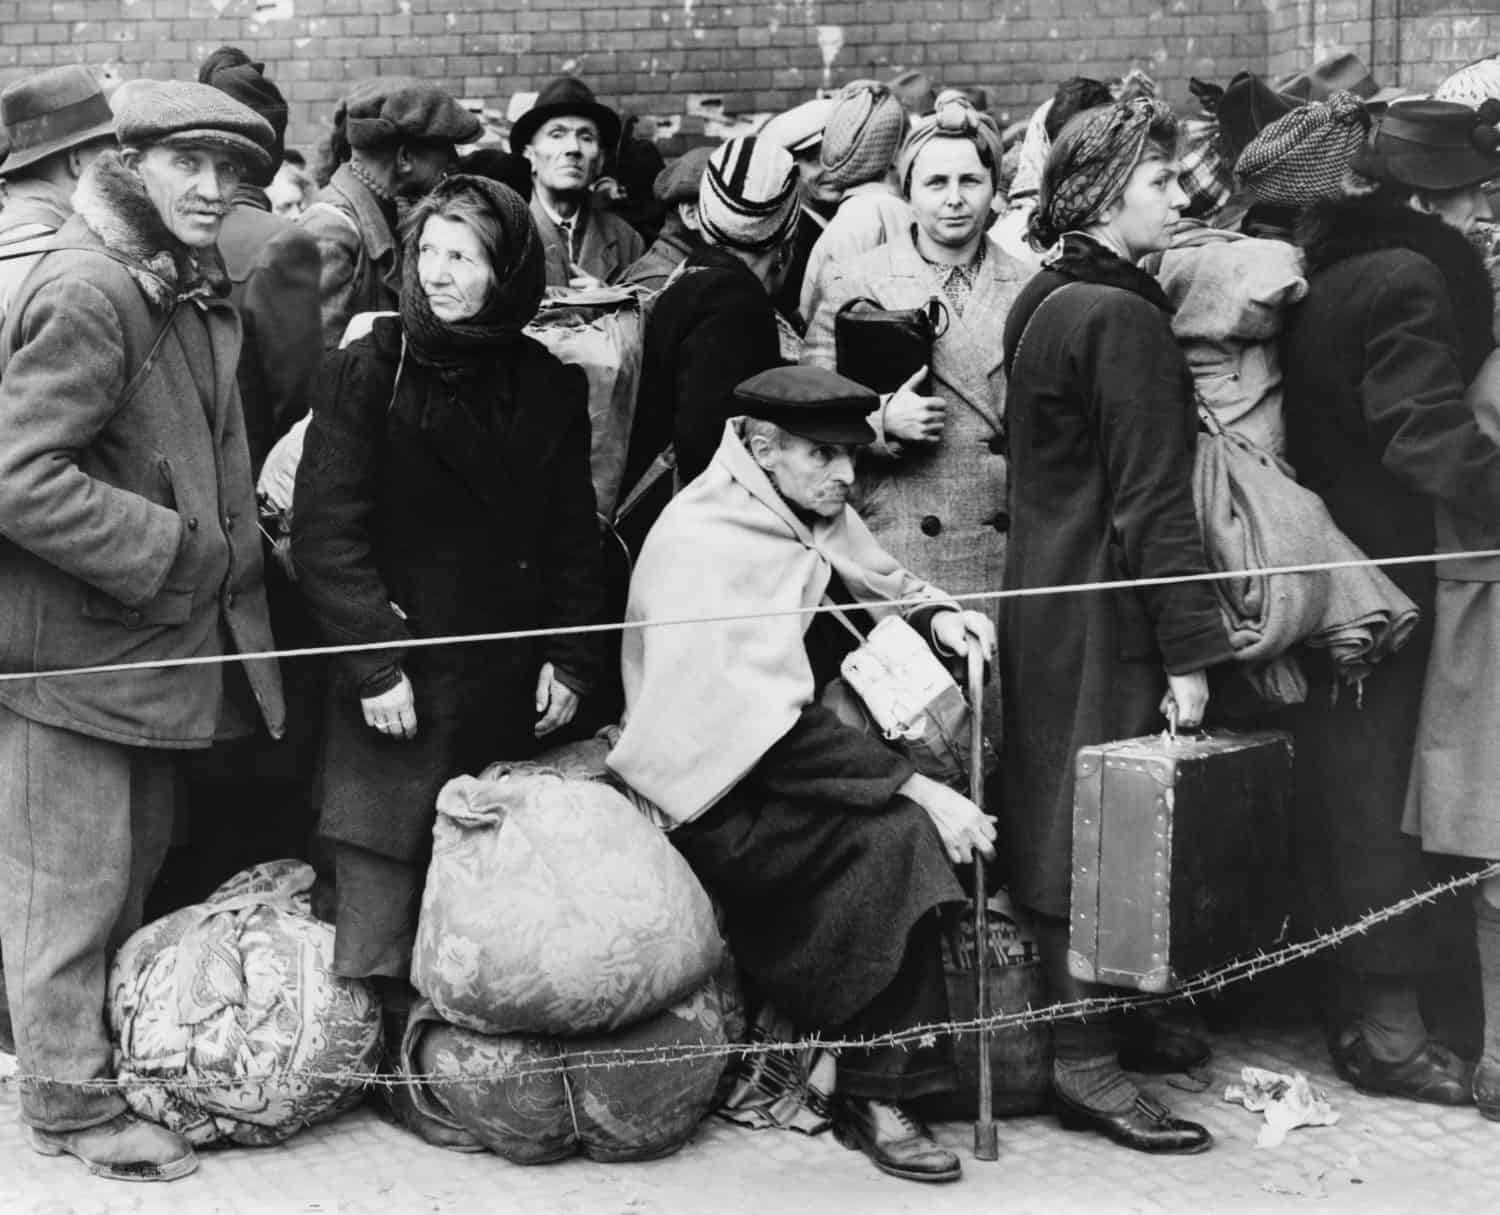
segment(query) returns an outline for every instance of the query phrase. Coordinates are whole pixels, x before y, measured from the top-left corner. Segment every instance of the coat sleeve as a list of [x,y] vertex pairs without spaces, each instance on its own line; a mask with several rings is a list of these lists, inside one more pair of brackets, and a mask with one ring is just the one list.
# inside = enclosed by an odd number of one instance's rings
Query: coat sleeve
[[[379,454],[390,382],[372,374],[374,361],[357,351],[331,352],[324,357],[314,386],[311,418],[296,479],[292,523],[292,555],[299,586],[310,613],[329,645],[405,641],[411,632],[391,606],[391,598],[377,566],[374,531],[379,479]],[[363,695],[375,695],[395,685],[404,656],[401,647],[339,656]]]
[[[1209,572],[1192,493],[1197,427],[1196,412],[1183,359],[1168,324],[1155,307],[1142,298],[1111,290],[1106,298],[1095,301],[1083,319],[1075,347],[1088,386],[1111,495],[1112,544],[1118,546],[1116,571],[1121,577],[1147,579]],[[1167,670],[1173,674],[1190,673],[1232,657],[1214,590],[1209,583],[1188,583],[1172,586],[1144,588],[1138,593],[1144,602]]]
[[1383,465],[1413,491],[1448,504],[1476,518],[1500,518],[1500,447],[1483,435],[1465,398],[1465,382],[1455,357],[1457,328],[1445,279],[1431,262],[1415,262],[1388,276],[1371,299],[1365,365],[1360,387],[1366,422],[1380,451]]
[[[556,469],[547,538],[540,559],[546,606],[544,619],[550,627],[569,627],[597,624],[604,618],[604,572],[600,530],[590,464],[591,441],[586,375],[579,367],[558,365],[554,379],[558,389],[555,405],[570,419],[555,456]],[[604,639],[602,634],[574,634],[549,638],[542,652],[554,665],[559,679],[579,695],[589,694],[599,682],[604,660]]]
[[911,762],[875,738],[842,723],[831,710],[816,704],[807,706],[789,731],[768,750],[739,786],[757,796],[819,803],[834,811],[878,812],[885,809],[914,771]]
[[320,263],[318,292],[323,349],[337,349],[348,321],[355,311],[355,281],[362,244],[360,234],[353,220],[330,204],[318,203],[305,212],[301,220],[303,230],[314,238]]
[[307,412],[309,391],[321,356],[320,257],[317,242],[307,233],[292,227],[268,241],[245,283],[241,315],[244,328],[244,350],[259,360],[264,400],[255,404],[264,411],[268,448]]
[[27,551],[132,608],[147,603],[167,583],[181,543],[184,527],[176,510],[88,474],[83,457],[109,425],[120,403],[129,375],[122,319],[107,294],[78,274],[45,282],[21,307],[14,351],[0,376],[0,534]]
[[752,302],[745,291],[702,292],[702,310],[679,344],[676,361],[676,398],[680,405],[673,436],[679,472],[684,484],[705,470],[721,440],[725,422],[739,412],[733,400],[734,387],[744,379],[777,365],[781,358],[774,314],[768,297]]

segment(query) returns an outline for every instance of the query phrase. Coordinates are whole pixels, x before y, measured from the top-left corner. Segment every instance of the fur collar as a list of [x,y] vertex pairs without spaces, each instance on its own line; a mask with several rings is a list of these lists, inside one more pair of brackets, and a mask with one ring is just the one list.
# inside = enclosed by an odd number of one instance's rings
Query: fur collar
[[1435,216],[1377,199],[1351,199],[1317,204],[1306,212],[1298,229],[1298,242],[1306,251],[1309,276],[1341,261],[1369,253],[1397,249],[1416,253],[1431,262],[1444,277],[1453,306],[1466,378],[1470,379],[1493,346],[1491,323],[1495,297],[1480,253],[1464,235]]
[[104,246],[124,260],[128,271],[153,305],[165,309],[187,299],[204,300],[229,294],[230,283],[217,248],[191,251],[170,233],[138,176],[125,166],[118,152],[107,152],[95,158],[82,176],[73,199],[75,212]]

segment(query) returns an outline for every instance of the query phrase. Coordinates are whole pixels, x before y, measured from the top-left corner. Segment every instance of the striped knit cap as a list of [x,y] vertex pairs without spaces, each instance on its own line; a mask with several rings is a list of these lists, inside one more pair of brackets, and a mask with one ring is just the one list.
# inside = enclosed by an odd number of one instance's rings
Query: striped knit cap
[[908,126],[906,111],[898,98],[883,85],[871,80],[850,82],[841,92],[824,128],[820,159],[823,171],[822,184],[841,191],[882,178],[890,169]]
[[1487,99],[1500,99],[1500,60],[1490,57],[1470,64],[1451,75],[1438,86],[1433,95],[1434,99],[1461,103],[1476,109]]
[[1300,106],[1264,127],[1246,146],[1235,166],[1236,175],[1258,200],[1269,205],[1302,208],[1319,201],[1334,200],[1341,196],[1341,183],[1357,152],[1367,140],[1372,119],[1358,96],[1348,91],[1339,91],[1325,101]]
[[699,187],[699,217],[705,239],[711,244],[758,254],[780,246],[794,229],[799,212],[798,173],[791,155],[783,148],[753,135],[728,140],[713,152]]

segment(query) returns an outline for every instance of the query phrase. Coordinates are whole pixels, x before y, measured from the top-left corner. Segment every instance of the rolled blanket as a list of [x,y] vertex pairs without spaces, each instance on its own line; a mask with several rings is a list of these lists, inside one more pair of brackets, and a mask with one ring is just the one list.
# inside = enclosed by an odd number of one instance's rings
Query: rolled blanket
[[[1274,575],[1249,573],[1215,583],[1227,631],[1248,678],[1262,697],[1274,704],[1294,704],[1306,700],[1307,682],[1290,648],[1298,642],[1328,650],[1340,678],[1357,686],[1373,665],[1405,644],[1419,616],[1415,604],[1376,566],[1353,566],[1329,571]],[[1366,556],[1337,528],[1319,496],[1297,484],[1281,463],[1241,436],[1221,430],[1199,436],[1194,491],[1206,553],[1215,570],[1234,571],[1363,560]]]

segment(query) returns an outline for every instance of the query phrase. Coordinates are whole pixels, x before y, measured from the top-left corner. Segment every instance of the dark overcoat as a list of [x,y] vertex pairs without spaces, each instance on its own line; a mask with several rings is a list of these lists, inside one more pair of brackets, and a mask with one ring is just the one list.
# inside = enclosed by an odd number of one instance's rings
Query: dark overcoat
[[[518,338],[478,381],[458,392],[403,352],[402,332],[396,318],[380,318],[369,336],[326,357],[320,370],[294,501],[293,558],[307,606],[330,644],[370,643],[597,623],[602,611],[602,559],[590,472],[586,380],[529,338]],[[552,661],[562,682],[586,695],[599,677],[600,643],[591,635],[345,654],[337,660],[325,730],[318,799],[322,835],[402,861],[416,861],[428,845],[438,790],[452,776],[536,751],[534,689],[542,663]],[[419,735],[412,741],[393,740],[364,725],[359,700],[391,688],[402,670],[413,682]]]
[[[58,231],[59,250],[41,258],[12,303],[0,347],[0,668],[15,673],[272,650],[253,485],[235,376],[240,330],[217,259],[210,251],[196,261],[169,236],[138,178],[111,152],[93,161],[75,193],[76,214]],[[33,720],[121,744],[156,747],[207,747],[215,737],[223,701],[223,667],[210,664],[0,683],[0,703]],[[273,735],[283,728],[282,692],[274,660],[244,664],[262,715]]]
[[[1336,524],[1372,558],[1435,552],[1434,503],[1440,499],[1476,519],[1500,519],[1500,449],[1481,434],[1463,396],[1490,348],[1491,291],[1482,263],[1463,235],[1432,216],[1370,200],[1327,205],[1311,213],[1302,236],[1308,259],[1309,296],[1290,313],[1281,343],[1288,456],[1302,482],[1322,496]],[[1422,620],[1405,647],[1373,669],[1359,695],[1332,696],[1333,675],[1325,663],[1309,661],[1310,692],[1298,732],[1297,759],[1304,825],[1327,881],[1324,916],[1343,923],[1431,883],[1416,840],[1401,834],[1401,823],[1432,632],[1434,567],[1422,563],[1385,568],[1422,611]],[[1413,974],[1432,969],[1431,943],[1421,914],[1415,913],[1363,935],[1352,944],[1355,968],[1374,973]]]
[[[1077,265],[1090,279],[1072,279],[1057,269],[1042,271],[1024,288],[1007,321],[1010,534],[1003,585],[1020,588],[1203,573],[1208,569],[1194,510],[1192,480],[1197,425],[1190,373],[1173,337],[1160,291],[1146,275],[1111,255],[1088,252]],[[1148,733],[1164,724],[1158,710],[1167,672],[1188,674],[1231,656],[1213,592],[1205,583],[1169,587],[1015,598],[1001,602],[1001,657],[1005,712],[1001,828],[1013,891],[1021,903],[1051,916],[1069,915],[1074,759],[1080,746]],[[1065,292],[1027,324],[1040,302],[1060,287]]]

